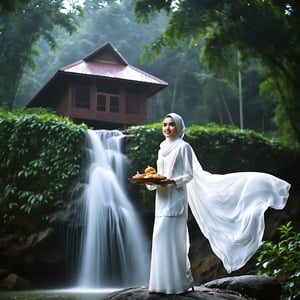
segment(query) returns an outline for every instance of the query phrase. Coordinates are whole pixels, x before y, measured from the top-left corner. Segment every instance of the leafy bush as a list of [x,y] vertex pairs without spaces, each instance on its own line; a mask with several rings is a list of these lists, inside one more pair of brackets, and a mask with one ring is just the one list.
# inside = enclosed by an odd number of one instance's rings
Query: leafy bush
[[30,109],[22,109],[14,112],[0,111],[0,172],[1,176],[0,187],[0,216],[6,227],[15,224],[16,218],[20,224],[20,218],[26,218],[27,214],[31,215],[27,219],[37,217],[40,219],[45,218],[43,212],[55,201],[64,199],[66,191],[72,181],[79,174],[80,166],[81,150],[86,129],[86,125],[76,125],[66,118],[59,117],[54,114],[44,110]]
[[199,126],[194,126],[187,128],[186,139],[192,146],[196,153],[203,168],[213,173],[225,173],[245,171],[251,171],[266,172],[278,175],[286,169],[289,165],[293,164],[296,158],[297,152],[271,140],[265,137],[261,134],[252,130],[243,130],[211,124],[207,127]]
[[[297,153],[292,150],[272,141],[264,137],[260,134],[251,130],[244,130],[222,127],[212,124],[206,127],[196,125],[186,128],[186,133],[184,139],[191,144],[203,168],[212,173],[226,173],[242,171],[255,171],[271,173],[278,176],[284,173],[295,161]],[[127,129],[130,136],[127,152],[132,162],[130,170],[131,174],[137,171],[142,172],[147,165],[156,166],[157,154],[161,142],[164,138],[162,132],[161,123],[149,124],[151,125],[133,126]],[[135,196],[143,199],[147,202],[153,201],[154,193],[149,193],[147,190],[135,187],[131,187]]]
[[286,224],[278,228],[281,234],[280,241],[276,243],[265,241],[264,240],[258,252],[257,263],[256,262],[257,269],[257,273],[261,275],[265,275],[273,277],[277,279],[281,282],[283,290],[281,300],[291,300],[300,295],[300,233],[295,232],[290,221]]

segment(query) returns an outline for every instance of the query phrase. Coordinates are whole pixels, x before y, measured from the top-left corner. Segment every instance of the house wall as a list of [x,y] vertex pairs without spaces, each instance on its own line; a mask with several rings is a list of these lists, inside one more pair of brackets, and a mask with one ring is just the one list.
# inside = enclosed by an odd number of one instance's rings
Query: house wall
[[[119,112],[103,111],[99,111],[97,108],[97,80],[95,79],[87,78],[83,80],[71,80],[66,87],[66,92],[62,94],[59,104],[56,108],[58,114],[68,116],[73,119],[87,120],[91,121],[113,123],[124,125],[130,125],[145,124],[147,120],[146,104],[147,100],[146,96],[143,94],[143,90],[134,88],[132,85],[128,85],[121,82],[115,81],[109,82],[119,89]],[[80,107],[76,107],[76,96],[78,86],[89,87],[89,107],[85,108]],[[108,98],[111,95],[107,92]]]
[[62,89],[62,92],[61,92],[58,100],[55,109],[58,115],[65,116],[69,116],[70,108],[71,106],[69,101],[71,92],[70,89],[70,84],[68,84],[65,89]]

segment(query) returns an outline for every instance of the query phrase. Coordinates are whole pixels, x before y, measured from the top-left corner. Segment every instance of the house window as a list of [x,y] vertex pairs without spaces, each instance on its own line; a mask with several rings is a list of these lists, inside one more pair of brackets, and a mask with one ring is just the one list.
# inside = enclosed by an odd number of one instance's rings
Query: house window
[[104,111],[105,113],[106,109],[106,96],[104,95],[97,95],[97,110],[100,111]]
[[110,112],[119,113],[119,97],[115,96],[110,96]]
[[119,86],[115,83],[102,80],[98,80],[96,89],[97,97],[97,110],[99,111],[111,113],[119,113],[120,111],[120,100],[119,93],[120,95],[120,90]]
[[77,86],[75,92],[75,106],[79,108],[90,108],[90,88],[87,86]]
[[119,113],[120,109],[119,97],[118,96],[114,96],[102,94],[98,94],[97,97],[97,109],[98,111],[115,113]]

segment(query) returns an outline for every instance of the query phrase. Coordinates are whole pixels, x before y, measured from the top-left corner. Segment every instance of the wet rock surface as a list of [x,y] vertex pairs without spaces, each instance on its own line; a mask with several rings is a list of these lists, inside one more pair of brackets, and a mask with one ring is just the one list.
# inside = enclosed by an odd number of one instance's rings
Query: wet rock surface
[[243,276],[230,277],[214,280],[209,282],[203,285],[208,288],[217,288],[227,290],[232,290],[246,295],[250,295],[256,299],[261,300],[275,300],[280,298],[281,292],[281,287],[280,283],[276,280],[266,276],[245,275]]
[[12,290],[16,291],[21,290],[28,290],[32,289],[32,284],[27,280],[17,275],[17,274],[10,273],[0,281],[0,289],[3,290]]
[[214,289],[211,289],[200,286],[201,287],[196,287],[194,292],[189,292],[182,294],[176,295],[172,294],[168,295],[162,294],[149,294],[146,288],[135,288],[129,289],[114,293],[103,299],[106,300],[136,300],[147,299],[151,300],[157,299],[180,300],[196,299],[201,300],[213,300],[217,299],[232,300],[251,299],[236,295],[232,292],[233,293],[227,293],[223,291],[219,291]]
[[209,282],[200,286],[195,287],[194,291],[176,295],[173,294],[169,295],[157,293],[155,294],[149,294],[147,288],[143,287],[131,288],[115,292],[105,297],[104,300],[141,300],[146,299],[153,300],[157,299],[176,300],[186,300],[190,299],[205,300],[213,300],[217,299],[232,300],[246,300],[244,299],[253,300],[276,300],[280,298],[281,290],[280,283],[269,277],[252,275],[228,277]]

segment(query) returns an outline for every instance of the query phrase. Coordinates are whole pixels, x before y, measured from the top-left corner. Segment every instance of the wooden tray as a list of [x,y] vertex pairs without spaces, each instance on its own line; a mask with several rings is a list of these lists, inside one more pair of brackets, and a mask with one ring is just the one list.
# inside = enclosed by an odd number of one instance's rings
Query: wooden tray
[[164,180],[166,180],[166,177],[165,179],[151,178],[136,178],[138,179],[132,178],[128,178],[129,181],[133,183],[142,184],[159,184]]

